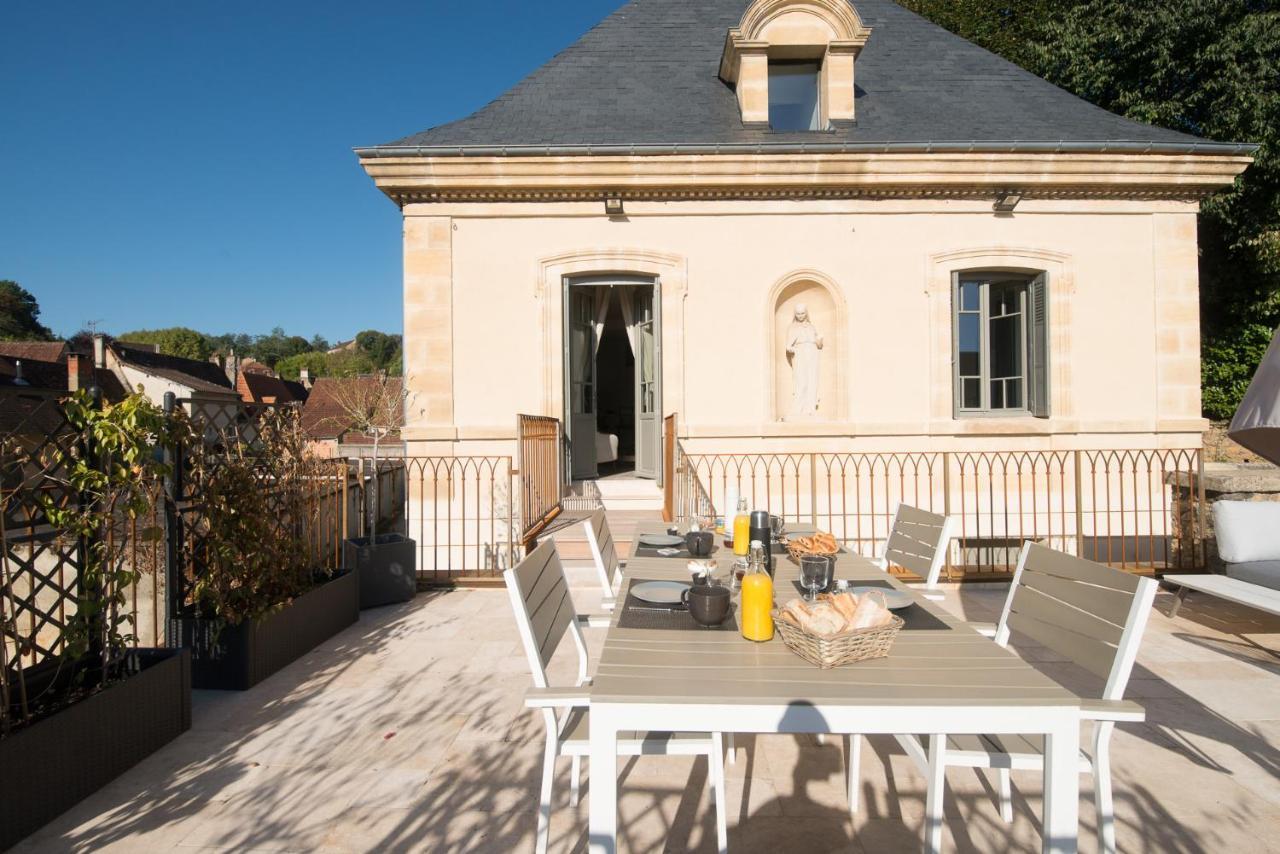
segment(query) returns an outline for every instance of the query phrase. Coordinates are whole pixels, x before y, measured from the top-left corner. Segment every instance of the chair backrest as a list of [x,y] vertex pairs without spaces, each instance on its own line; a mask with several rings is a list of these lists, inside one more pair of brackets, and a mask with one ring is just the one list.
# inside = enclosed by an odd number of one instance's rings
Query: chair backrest
[[619,560],[604,509],[597,509],[584,523],[588,541],[601,584],[606,596],[613,597],[620,575]]
[[585,679],[587,662],[586,648],[561,562],[553,541],[548,538],[515,567],[503,573],[514,614],[536,687],[548,687],[546,667],[567,632],[573,636],[579,655],[579,683]]
[[1101,699],[1122,699],[1159,583],[1055,550],[1038,543],[1027,542],[1023,548],[996,635],[997,643],[1007,644],[1011,629],[1020,632],[1107,681]]
[[895,514],[893,524],[886,542],[883,556],[886,561],[903,567],[925,578],[927,588],[935,588],[945,561],[953,524],[951,517],[925,511],[904,503],[900,503]]

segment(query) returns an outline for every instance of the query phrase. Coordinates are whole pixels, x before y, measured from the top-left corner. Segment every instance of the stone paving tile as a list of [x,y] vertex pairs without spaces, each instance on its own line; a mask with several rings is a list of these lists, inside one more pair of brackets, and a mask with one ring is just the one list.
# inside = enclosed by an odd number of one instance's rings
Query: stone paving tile
[[[542,753],[543,720],[521,705],[530,678],[503,590],[470,590],[423,595],[412,603],[364,612],[361,622],[249,692],[196,692],[193,729],[17,846],[23,852],[124,851],[514,852],[532,848]],[[1171,597],[1160,595],[1134,674],[1131,694],[1148,709],[1148,722],[1118,727],[1113,744],[1117,826],[1121,851],[1280,851],[1280,621],[1202,597],[1192,597],[1176,620],[1165,616]],[[791,850],[889,852],[920,850],[925,779],[890,737],[865,739],[859,777],[860,811],[848,814],[842,737],[739,735],[736,763],[726,765],[730,845],[735,852]],[[716,844],[705,758],[649,756],[623,760],[620,790],[622,851],[712,851]],[[1015,773],[1015,820],[1005,825],[992,798],[992,783],[981,772],[954,768],[948,775],[945,833],[947,851],[1039,851],[1041,784],[1037,774]],[[584,762],[582,803],[569,805],[569,759],[558,763],[550,850],[584,851],[591,768]],[[1007,594],[1001,587],[947,587],[943,606],[972,621],[994,622]],[[1053,652],[1028,642],[1016,650],[1050,676],[1077,690],[1088,690],[1098,679]],[[1096,827],[1092,780],[1081,777],[1081,849],[1090,852]],[[577,660],[570,648],[555,656],[549,671],[562,682],[576,678]],[[599,593],[586,586],[573,594],[581,612],[598,612]],[[604,633],[588,630],[588,645],[594,663]]]

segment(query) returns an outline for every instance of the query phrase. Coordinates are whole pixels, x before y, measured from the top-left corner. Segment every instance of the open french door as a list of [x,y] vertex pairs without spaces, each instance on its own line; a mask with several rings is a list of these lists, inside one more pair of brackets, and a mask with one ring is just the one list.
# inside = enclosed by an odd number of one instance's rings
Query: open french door
[[595,324],[594,299],[591,288],[569,286],[566,282],[565,307],[565,337],[566,401],[571,476],[573,480],[595,479],[598,474],[596,451],[597,418],[595,370],[596,335]]
[[633,293],[636,352],[635,364],[636,462],[635,474],[639,477],[657,479],[661,468],[661,371],[660,288],[656,285],[650,287],[636,288]]

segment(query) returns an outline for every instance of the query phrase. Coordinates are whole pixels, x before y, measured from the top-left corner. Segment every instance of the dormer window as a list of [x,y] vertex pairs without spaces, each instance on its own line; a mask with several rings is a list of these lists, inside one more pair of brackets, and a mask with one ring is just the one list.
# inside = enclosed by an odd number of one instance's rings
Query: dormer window
[[819,91],[819,78],[820,66],[818,62],[782,60],[770,60],[768,64],[768,117],[770,129],[777,131],[809,131],[823,129]]
[[847,0],[754,0],[743,15],[740,25],[729,30],[721,62],[720,77],[734,87],[744,125],[783,131],[817,131],[854,120],[855,92],[854,63],[870,33]]

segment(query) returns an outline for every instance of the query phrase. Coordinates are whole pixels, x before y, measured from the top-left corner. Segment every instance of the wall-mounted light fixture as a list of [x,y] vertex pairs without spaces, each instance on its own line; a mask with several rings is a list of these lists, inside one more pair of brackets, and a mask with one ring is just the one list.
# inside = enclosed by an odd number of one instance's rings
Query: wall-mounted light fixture
[[1012,213],[1021,200],[1023,195],[1019,192],[1013,191],[1002,191],[997,194],[996,199],[993,205],[993,210],[998,213]]
[[625,212],[622,198],[619,196],[606,196],[605,201],[605,212],[607,216],[614,217],[623,216]]

